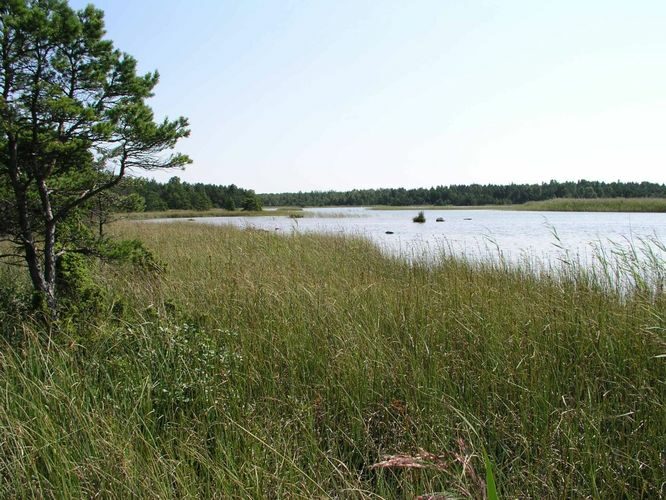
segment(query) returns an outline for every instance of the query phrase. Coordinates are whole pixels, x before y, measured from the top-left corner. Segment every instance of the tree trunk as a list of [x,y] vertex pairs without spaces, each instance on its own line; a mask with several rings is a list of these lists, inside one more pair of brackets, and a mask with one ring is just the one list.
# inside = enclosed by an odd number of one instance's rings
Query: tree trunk
[[49,289],[42,267],[30,220],[30,215],[26,185],[22,180],[18,165],[17,152],[17,142],[13,134],[8,134],[9,166],[8,170],[16,202],[19,227],[18,236],[25,255],[25,258],[34,292],[45,298],[52,315],[55,311],[55,301],[54,288]]
[[54,319],[57,315],[56,275],[56,256],[55,245],[56,241],[55,230],[55,223],[48,223],[45,231],[44,256],[44,278],[46,301],[49,311]]
[[56,222],[54,218],[48,188],[43,178],[38,181],[38,187],[42,209],[45,221],[43,258],[44,260],[44,290],[48,307],[52,317],[56,318],[57,314],[56,271]]

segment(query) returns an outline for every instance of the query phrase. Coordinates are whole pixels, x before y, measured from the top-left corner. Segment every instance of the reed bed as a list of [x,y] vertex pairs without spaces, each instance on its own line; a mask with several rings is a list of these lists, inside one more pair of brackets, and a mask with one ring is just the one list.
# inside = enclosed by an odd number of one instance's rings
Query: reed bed
[[604,198],[586,199],[564,198],[558,198],[550,200],[529,202],[512,207],[519,210],[556,211],[595,212],[654,212],[661,213],[666,212],[666,198]]
[[298,207],[278,207],[259,211],[233,210],[228,210],[221,208],[215,208],[207,210],[183,209],[173,209],[161,211],[135,212],[120,214],[116,214],[118,219],[135,220],[160,219],[181,219],[205,217],[251,217],[274,216],[285,216],[298,215],[302,213],[302,209]]
[[[481,498],[490,492],[487,472],[491,471],[501,497],[656,498],[664,494],[666,435],[666,296],[663,292],[664,266],[660,259],[632,264],[631,254],[606,256],[608,272],[588,271],[572,262],[562,270],[519,268],[501,262],[469,262],[444,252],[428,263],[388,257],[361,238],[304,234],[279,235],[260,231],[179,223],[162,225],[122,222],[113,231],[123,237],[139,238],[158,257],[163,271],[156,273],[100,265],[97,282],[105,289],[104,313],[85,322],[64,322],[46,346],[39,324],[12,316],[17,308],[5,299],[4,340],[0,353],[0,497],[222,497]],[[650,281],[630,280],[623,286],[609,286],[613,270],[639,269]],[[2,269],[1,280],[19,288],[20,282],[10,269]]]

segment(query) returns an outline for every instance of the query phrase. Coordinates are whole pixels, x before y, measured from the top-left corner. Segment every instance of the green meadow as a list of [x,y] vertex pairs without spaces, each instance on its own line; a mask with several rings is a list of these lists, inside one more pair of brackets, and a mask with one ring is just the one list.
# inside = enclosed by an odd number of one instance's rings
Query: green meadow
[[[480,498],[494,495],[493,483],[501,497],[564,498],[656,498],[663,494],[666,415],[666,296],[662,289],[666,266],[656,257],[640,267],[629,254],[615,256],[593,271],[571,262],[560,268],[517,268],[504,263],[473,263],[445,254],[428,264],[388,257],[362,238],[316,235],[287,235],[184,223],[154,224],[125,221],[111,227],[117,237],[139,239],[151,253],[122,266],[90,263],[92,273],[79,279],[88,305],[79,300],[50,329],[21,310],[29,293],[21,269],[2,266],[0,377],[0,497],[34,497],[401,498]],[[614,285],[621,272],[632,279]]]

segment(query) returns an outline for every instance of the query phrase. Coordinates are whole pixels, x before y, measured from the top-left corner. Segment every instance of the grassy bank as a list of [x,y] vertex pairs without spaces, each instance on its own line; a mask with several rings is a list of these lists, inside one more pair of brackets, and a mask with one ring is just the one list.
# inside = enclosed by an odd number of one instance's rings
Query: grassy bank
[[[97,282],[106,292],[99,315],[62,324],[63,333],[46,349],[38,339],[40,329],[26,320],[17,327],[23,340],[5,343],[0,351],[0,496],[231,497],[325,497],[406,498],[435,493],[481,498],[485,491],[484,450],[489,456],[501,496],[509,497],[657,497],[663,493],[666,414],[666,296],[643,288],[624,296],[602,287],[604,281],[573,267],[560,278],[492,265],[474,265],[446,257],[430,268],[385,257],[364,240],[316,235],[288,235],[185,224],[153,225],[124,222],[114,229],[121,236],[141,238],[163,264],[162,274],[101,267]],[[13,270],[3,268],[1,280],[15,288],[10,297],[21,295]],[[16,306],[5,296],[3,328],[8,331]],[[399,462],[412,468],[384,467]]]
[[514,207],[520,210],[552,211],[607,212],[666,212],[666,198],[609,198],[587,199],[558,198],[550,200],[535,202],[530,202]]
[[[658,198],[614,198],[580,199],[560,198],[549,200],[513,205],[438,206],[432,205],[400,206],[373,206],[371,210],[403,210],[407,211],[420,210],[430,210],[434,211],[449,210],[523,210],[546,211],[613,212],[666,212],[666,199]],[[127,214],[119,214],[119,218],[131,220],[140,220],[160,218],[230,217],[241,216],[297,216],[303,214],[303,209],[298,207],[279,207],[274,209],[264,210],[260,212],[230,211],[223,209],[213,209],[205,211],[189,210],[171,210],[155,212],[139,212]],[[341,205],[341,209],[348,208]]]
[[228,210],[224,209],[196,210],[172,210],[145,212],[135,212],[127,214],[118,214],[119,218],[131,220],[140,220],[164,218],[185,218],[208,217],[235,217],[242,216],[246,217],[271,216],[287,216],[300,213],[302,209],[291,207],[278,207],[280,208],[257,211]]
[[471,205],[467,206],[447,205],[423,205],[401,206],[393,206],[379,205],[371,207],[374,210],[407,210],[411,211],[416,210],[431,210],[435,211],[448,210],[509,210],[513,209],[514,205]]

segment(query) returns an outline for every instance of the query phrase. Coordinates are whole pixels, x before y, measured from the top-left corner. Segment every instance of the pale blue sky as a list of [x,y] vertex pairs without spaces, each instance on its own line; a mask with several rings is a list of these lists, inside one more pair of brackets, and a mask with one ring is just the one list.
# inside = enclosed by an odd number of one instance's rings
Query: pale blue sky
[[[666,182],[666,0],[403,0],[258,1],[100,0],[92,3],[106,12],[108,37],[121,49],[138,58],[142,71],[157,69],[162,77],[152,104],[158,116],[188,116],[193,134],[179,146],[195,160],[184,172],[170,172],[159,179],[177,175],[190,182],[232,183],[261,192],[389,187],[426,187],[443,184],[534,182],[581,179]],[[78,8],[90,2],[76,0],[69,3]]]

